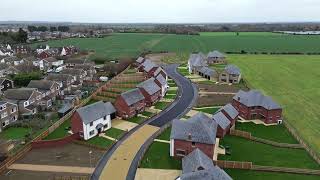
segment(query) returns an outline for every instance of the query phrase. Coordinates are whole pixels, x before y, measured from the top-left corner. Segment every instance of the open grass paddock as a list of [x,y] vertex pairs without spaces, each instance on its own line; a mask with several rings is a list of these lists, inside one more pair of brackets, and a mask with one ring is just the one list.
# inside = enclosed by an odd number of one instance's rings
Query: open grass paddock
[[[238,52],[242,51],[251,52],[298,52],[302,53],[319,52],[320,48],[320,36],[300,36],[286,35],[264,32],[253,32],[239,33],[239,36],[232,32],[222,33],[211,33],[203,33],[199,36],[185,35],[161,34],[128,33],[116,33],[104,38],[76,38],[60,40],[56,40],[45,42],[51,46],[61,46],[69,44],[77,46],[82,49],[95,50],[96,54],[93,56],[105,57],[109,59],[121,57],[133,57],[145,50],[159,51],[180,52],[180,53],[198,51],[208,52],[217,49],[223,52]],[[35,47],[39,44],[46,44],[44,43],[36,43],[31,46]]]
[[249,82],[250,86],[262,90],[265,94],[269,95],[284,108],[284,115],[286,119],[299,133],[302,137],[314,150],[320,154],[320,143],[319,139],[320,135],[320,110],[320,99],[317,97],[320,97],[320,56],[297,56],[253,55],[238,55],[234,56],[229,56],[229,61],[239,66],[243,73],[244,78]]

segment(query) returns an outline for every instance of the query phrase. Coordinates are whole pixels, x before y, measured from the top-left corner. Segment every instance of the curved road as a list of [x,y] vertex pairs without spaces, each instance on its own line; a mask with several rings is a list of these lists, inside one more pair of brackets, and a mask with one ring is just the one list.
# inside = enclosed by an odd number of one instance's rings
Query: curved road
[[[196,99],[197,95],[197,90],[194,84],[192,84],[190,80],[179,74],[176,70],[179,65],[168,65],[164,67],[169,76],[175,81],[179,88],[178,98],[167,108],[160,113],[156,116],[146,121],[133,129],[124,136],[106,152],[100,160],[91,177],[92,180],[98,180],[102,172],[108,161],[117,148],[127,139],[135,132],[145,125],[150,125],[155,126],[160,128],[168,123],[170,123],[173,119],[182,117],[184,115],[191,109]],[[127,179],[133,179],[138,165],[138,154],[141,154],[146,147],[145,143],[140,149],[138,153],[133,160],[127,175]]]

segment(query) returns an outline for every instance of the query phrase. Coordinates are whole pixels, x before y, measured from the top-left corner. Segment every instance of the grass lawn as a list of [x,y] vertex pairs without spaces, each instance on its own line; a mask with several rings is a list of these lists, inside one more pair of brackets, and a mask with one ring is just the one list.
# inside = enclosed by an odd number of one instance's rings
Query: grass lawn
[[65,137],[69,135],[68,133],[68,129],[67,131],[66,128],[71,127],[71,121],[72,120],[68,119],[63,123],[54,131],[45,138],[44,139],[44,140],[48,140],[59,139]]
[[217,83],[209,80],[205,80],[203,81],[199,81],[196,83],[203,84],[210,85],[214,85]]
[[171,129],[171,125],[170,127],[164,130],[156,139],[166,140],[170,140]]
[[186,76],[190,75],[188,69],[183,68],[179,67],[178,68],[178,72],[185,76]]
[[221,108],[213,107],[207,107],[209,108],[204,107],[199,109],[194,109],[194,110],[206,113],[211,114],[212,114],[219,110]]
[[170,157],[169,153],[170,145],[166,143],[157,142],[153,142],[147,151],[142,160],[140,166],[140,168],[145,168],[164,169],[174,169],[181,170],[182,166],[181,160],[177,160],[173,158]]
[[236,125],[236,129],[245,131],[250,132],[251,132],[252,135],[257,137],[266,139],[282,143],[285,143],[298,144],[297,140],[293,137],[284,125],[269,126],[259,125],[250,122],[246,123],[241,123],[237,122]]
[[315,169],[320,169],[320,165],[317,164],[309,155],[305,150],[301,149],[297,149],[279,148],[264,144],[251,141],[243,138],[232,136],[225,136],[220,142],[222,145],[230,147],[231,155],[219,155],[219,159],[225,160],[244,161],[250,161],[257,165],[273,166],[286,167],[300,168]]
[[113,142],[113,141],[110,140],[102,137],[97,136],[93,138],[92,138],[87,141],[86,142],[90,144],[98,146],[103,148],[107,148],[111,146]]
[[8,140],[11,139],[21,139],[25,138],[25,134],[26,136],[30,131],[31,133],[31,129],[30,128],[16,127],[10,127],[10,128],[3,130],[0,134],[0,138],[3,138]]
[[178,90],[169,90],[168,89],[167,94],[177,94]]
[[98,102],[98,100],[92,99],[90,99],[86,104],[85,106]]
[[136,117],[129,118],[127,121],[128,121],[139,124],[143,122],[145,119],[146,118],[136,116]]
[[307,180],[318,180],[320,176],[306,175],[293,174],[285,173],[265,172],[257,171],[246,170],[232,169],[224,169],[233,179],[238,180],[302,180],[300,179]]
[[166,108],[169,104],[170,103],[164,102],[158,102],[154,105],[156,109],[158,109],[162,110]]
[[120,138],[125,132],[125,131],[119,129],[113,128],[111,128],[105,132],[105,135],[116,139]]
[[320,70],[320,56],[316,56],[270,55],[233,55],[228,58],[229,62],[237,65],[241,70],[245,79],[249,82],[252,87],[262,90],[265,94],[269,95],[283,107],[285,119],[294,127],[306,142],[320,155],[320,143],[319,139],[320,135],[320,125],[319,121],[320,113],[320,97],[320,90]]
[[148,117],[152,117],[154,114],[154,113],[146,111],[145,111],[142,113],[141,114]]
[[173,94],[168,94],[164,96],[164,99],[175,99],[177,95],[176,94],[172,95]]

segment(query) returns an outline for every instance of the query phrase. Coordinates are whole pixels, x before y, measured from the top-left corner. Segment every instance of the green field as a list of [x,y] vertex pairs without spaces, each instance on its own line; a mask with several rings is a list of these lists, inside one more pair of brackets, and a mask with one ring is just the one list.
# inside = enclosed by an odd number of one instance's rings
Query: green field
[[320,154],[320,143],[319,139],[320,133],[320,125],[319,121],[320,113],[320,99],[317,97],[320,97],[320,60],[319,62],[320,56],[298,56],[246,55],[239,55],[235,56],[229,56],[229,61],[239,66],[243,73],[245,78],[252,87],[262,90],[265,94],[269,95],[281,105],[284,109],[284,115],[287,121],[295,128],[308,144]]
[[[246,33],[242,33],[238,36],[234,35],[234,33],[203,33],[199,36],[183,35],[161,34],[126,33],[116,34],[103,38],[78,38],[59,40],[55,40],[47,42],[50,46],[62,46],[68,44],[77,46],[85,50],[96,50],[96,56],[109,58],[109,59],[121,57],[131,57],[139,55],[142,51],[147,50],[158,51],[181,52],[189,53],[195,51],[202,51],[206,53],[215,49],[217,49],[223,52],[238,52],[242,51],[251,52],[320,52],[320,36],[297,36],[283,35],[271,33],[265,33],[250,32]],[[37,43],[32,45],[34,47],[42,43]]]

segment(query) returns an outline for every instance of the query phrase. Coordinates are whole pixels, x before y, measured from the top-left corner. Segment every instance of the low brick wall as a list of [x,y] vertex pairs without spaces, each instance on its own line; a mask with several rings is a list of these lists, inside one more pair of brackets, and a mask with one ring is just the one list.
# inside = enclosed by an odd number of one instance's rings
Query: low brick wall
[[45,148],[49,148],[53,147],[62,146],[69,143],[74,141],[76,140],[80,140],[81,138],[79,134],[72,134],[72,135],[59,139],[49,140],[45,140],[33,141],[31,144],[33,149]]

